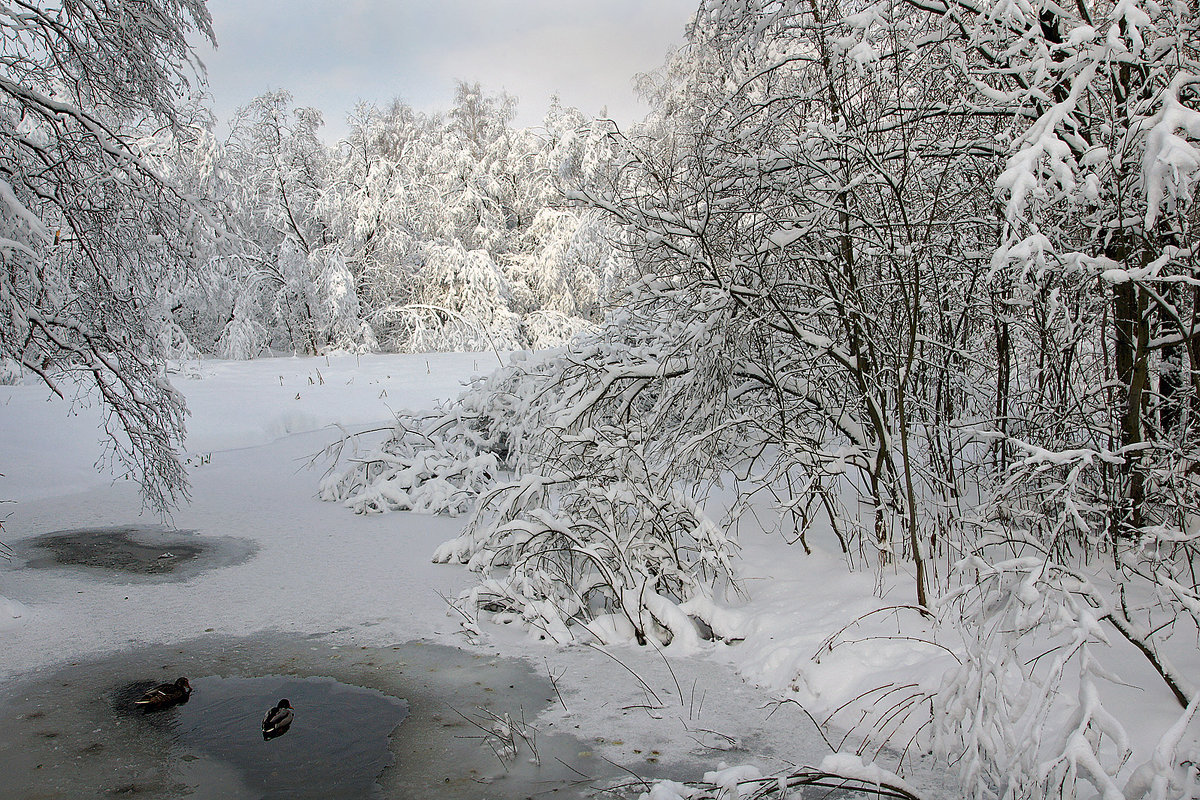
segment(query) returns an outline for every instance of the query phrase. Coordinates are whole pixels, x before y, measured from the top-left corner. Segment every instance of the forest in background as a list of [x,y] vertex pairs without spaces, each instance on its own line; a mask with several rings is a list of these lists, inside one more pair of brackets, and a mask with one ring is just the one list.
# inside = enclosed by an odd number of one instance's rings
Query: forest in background
[[459,83],[452,109],[444,114],[421,115],[397,99],[384,108],[362,103],[350,118],[347,137],[331,147],[320,137],[321,115],[315,108],[294,108],[286,91],[268,93],[238,111],[223,142],[213,137],[211,118],[176,156],[179,179],[203,205],[211,223],[199,228],[187,281],[161,288],[168,350],[178,358],[196,354],[247,359],[270,352],[317,354],[338,351],[512,350],[560,345],[599,319],[620,272],[598,213],[566,201],[562,181],[589,181],[606,164],[608,123],[585,119],[578,111],[553,103],[540,129],[513,129],[515,98],[484,93],[479,84]]
[[[1192,227],[1200,151],[1200,17],[1192,4],[1143,0],[1055,3],[888,0],[819,6],[794,0],[708,0],[699,7],[687,43],[646,86],[657,111],[630,132],[556,108],[541,131],[512,131],[507,101],[465,83],[445,117],[363,106],[336,149],[319,142],[316,114],[269,94],[246,109],[220,144],[179,101],[189,78],[182,29],[208,30],[202,2],[157,0],[144,59],[127,59],[129,17],[115,25],[90,5],[53,20],[25,11],[0,18],[9,42],[38,39],[0,73],[4,116],[0,157],[1,353],[55,387],[64,371],[90,375],[111,411],[114,455],[145,483],[150,503],[167,506],[187,496],[178,454],[183,406],[162,377],[166,359],[203,352],[242,358],[273,350],[561,347],[481,379],[449,410],[403,418],[374,454],[355,453],[325,480],[321,494],[361,510],[470,511],[465,533],[434,556],[481,573],[459,604],[466,618],[516,620],[555,641],[629,641],[685,649],[706,640],[738,641],[735,521],[748,512],[800,546],[834,546],[853,568],[908,575],[909,599],[893,609],[905,636],[943,650],[949,660],[886,707],[858,697],[866,749],[937,751],[971,797],[1192,797],[1196,793],[1200,542],[1200,284]],[[1129,681],[1178,705],[1156,742],[1130,742],[1131,707],[1114,699]],[[704,501],[714,486],[733,492],[727,516],[713,520]],[[133,66],[120,76],[87,54],[107,46]]]

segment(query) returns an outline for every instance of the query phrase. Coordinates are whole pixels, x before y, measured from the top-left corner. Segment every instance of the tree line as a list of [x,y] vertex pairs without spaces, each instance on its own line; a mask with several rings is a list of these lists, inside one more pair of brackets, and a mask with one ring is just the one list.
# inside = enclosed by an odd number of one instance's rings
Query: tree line
[[420,114],[398,100],[383,108],[362,103],[349,118],[349,132],[336,146],[320,139],[321,114],[313,108],[293,108],[287,92],[268,93],[238,111],[223,142],[203,131],[180,171],[217,225],[195,253],[195,269],[189,281],[172,287],[160,301],[169,317],[166,330],[182,350],[244,359],[268,352],[507,350],[560,344],[597,319],[617,269],[598,214],[567,204],[558,186],[565,176],[585,176],[600,168],[605,158],[605,126],[555,102],[539,129],[513,129],[515,98],[485,93],[478,84],[459,83],[452,108],[444,114]]

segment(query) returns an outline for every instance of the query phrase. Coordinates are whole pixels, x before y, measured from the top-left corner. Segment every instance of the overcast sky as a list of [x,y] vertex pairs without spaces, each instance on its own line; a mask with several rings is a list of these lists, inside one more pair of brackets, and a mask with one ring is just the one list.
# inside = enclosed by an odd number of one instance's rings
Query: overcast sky
[[490,91],[504,90],[519,98],[517,125],[538,125],[553,94],[590,115],[607,114],[625,124],[646,114],[632,87],[633,75],[660,66],[668,50],[682,43],[685,25],[698,4],[697,0],[370,0],[209,0],[219,49],[202,46],[196,50],[208,69],[209,87],[219,120],[224,123],[234,109],[270,89],[288,89],[299,106],[313,106],[324,112],[327,139],[334,140],[345,131],[344,119],[359,99],[384,104],[397,97],[423,112],[449,108],[456,80],[479,81]]

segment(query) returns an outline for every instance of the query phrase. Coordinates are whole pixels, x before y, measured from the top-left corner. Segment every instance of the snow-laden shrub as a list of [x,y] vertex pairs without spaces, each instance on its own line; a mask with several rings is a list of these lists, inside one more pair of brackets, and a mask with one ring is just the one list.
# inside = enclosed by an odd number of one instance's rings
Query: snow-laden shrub
[[436,550],[434,561],[461,563],[482,574],[481,582],[462,597],[464,608],[475,615],[484,612],[516,617],[559,643],[571,642],[581,635],[603,642],[632,639],[693,647],[702,634],[691,615],[701,618],[718,637],[736,634],[719,629],[710,600],[712,585],[732,582],[734,543],[678,488],[669,464],[650,461],[644,438],[614,427],[565,436],[554,458],[545,460],[540,471],[498,487],[484,496],[463,535]]
[[523,348],[519,316],[510,310],[511,290],[500,268],[486,250],[467,250],[460,241],[449,243],[439,242],[426,245],[422,253],[423,263],[416,273],[416,288],[414,302],[382,308],[373,320],[386,334],[385,343],[390,348],[401,352],[515,350]]
[[184,361],[198,359],[200,355],[187,334],[173,319],[168,317],[161,320],[156,332],[156,337],[167,361],[172,362]]
[[582,332],[595,332],[595,326],[580,317],[569,316],[556,311],[536,311],[525,316],[521,321],[522,336],[530,349],[537,350],[561,347],[569,343],[574,337]]
[[23,370],[20,364],[12,358],[0,358],[0,385],[15,385],[19,384],[23,376]]
[[348,469],[326,477],[319,489],[321,499],[341,501],[358,513],[382,512],[396,510],[457,515],[471,509],[477,496],[490,485],[500,467],[495,454],[470,450],[467,440],[452,434],[443,436],[440,416],[434,415],[429,417],[409,417],[400,421],[384,447],[362,456],[353,453],[349,458],[353,465]]
[[218,355],[223,358],[237,360],[244,360],[257,357],[266,349],[269,339],[269,334],[265,327],[258,321],[252,312],[248,314],[245,309],[246,303],[240,302],[235,308],[230,320],[221,333],[216,345]]
[[993,564],[979,558],[966,559],[961,567],[978,575],[942,601],[948,606],[956,606],[964,643],[962,665],[948,674],[945,686],[937,697],[935,718],[941,752],[959,766],[961,786],[971,787],[973,799],[1050,797],[1082,780],[1092,785],[1100,797],[1123,797],[1115,777],[1129,755],[1129,739],[1120,721],[1105,709],[1096,682],[1109,678],[1093,651],[1109,642],[1099,620],[1106,614],[1097,595],[1085,578],[1045,558],[1019,557]]
[[718,457],[730,440],[744,436],[739,424],[710,427],[710,422],[731,412],[731,406],[697,390],[696,383],[722,371],[720,349],[697,347],[693,337],[708,337],[712,328],[678,324],[675,319],[645,319],[628,326],[630,310],[613,314],[601,335],[577,338],[566,350],[547,361],[532,403],[519,409],[521,439],[509,456],[516,475],[484,496],[462,536],[438,549],[436,560],[466,564],[481,573],[481,583],[460,599],[468,615],[498,614],[507,620],[519,620],[556,641],[589,640],[673,643],[686,649],[704,636],[736,639],[741,633],[728,625],[713,597],[736,587],[733,573],[734,543],[700,510],[698,476],[729,465]]
[[318,315],[320,334],[323,345],[320,352],[370,352],[379,349],[371,327],[360,315],[360,302],[355,285],[355,278],[351,273],[341,252],[336,246],[313,254],[309,259],[314,262],[315,281],[320,305]]
[[515,353],[508,365],[488,376],[476,378],[467,390],[446,408],[428,413],[401,413],[381,443],[370,448],[361,441],[377,430],[346,436],[328,451],[333,463],[321,483],[319,494],[323,500],[342,502],[357,512],[415,511],[456,515],[472,510],[479,495],[493,487],[501,474],[510,474],[519,467],[528,409],[540,389],[550,363]]
[[[1117,565],[1079,563],[1076,553],[1085,543],[1098,541],[1115,523],[1104,497],[1103,465],[1122,462],[1120,454],[1083,448],[1054,452],[1023,444],[1024,457],[1011,466],[1006,480],[991,492],[977,510],[983,534],[955,570],[955,587],[939,600],[939,617],[959,634],[960,666],[949,671],[935,699],[934,720],[938,748],[950,762],[958,765],[960,781],[973,798],[1036,798],[1065,796],[1178,799],[1196,797],[1198,748],[1192,721],[1200,696],[1189,674],[1175,666],[1173,659],[1194,649],[1195,615],[1200,606],[1189,608],[1192,593],[1174,580],[1188,570],[1188,552],[1196,536],[1185,528],[1195,509],[1195,490],[1187,471],[1164,451],[1145,452],[1158,480],[1173,487],[1173,502],[1152,507],[1162,524],[1144,531],[1137,541],[1120,539],[1111,557]],[[1160,698],[1170,690],[1183,712],[1176,724],[1163,732],[1157,749],[1141,763],[1133,762],[1130,735],[1140,724],[1127,705],[1114,697],[1113,684],[1154,681]],[[1094,794],[1080,791],[1088,783]]]
[[434,560],[466,564],[481,574],[480,584],[460,597],[460,607],[470,616],[499,612],[523,621],[561,643],[578,638],[695,645],[702,636],[738,638],[719,612],[713,595],[733,587],[734,544],[688,494],[703,448],[692,444],[685,457],[657,432],[675,430],[655,423],[683,394],[663,388],[688,372],[689,359],[667,354],[655,333],[612,341],[578,340],[568,349],[537,358],[519,357],[490,377],[479,379],[449,407],[431,415],[403,415],[381,446],[361,454],[354,436],[336,446],[339,465],[322,483],[321,497],[344,502],[358,511],[417,510],[460,513],[480,499],[465,533],[438,549]]
[[523,349],[524,342],[520,334],[520,317],[502,309],[490,315],[486,320],[442,306],[415,304],[384,308],[372,317],[371,324],[383,332],[386,349],[397,352],[421,353],[426,352],[469,352],[489,350],[500,351]]
[[[1139,764],[1130,760],[1132,719],[1121,704],[1109,705],[1112,684],[1130,679],[1129,664],[1113,665],[1111,645],[1122,635],[1145,652],[1169,681],[1186,685],[1148,635],[1082,574],[1045,556],[1026,555],[991,562],[974,556],[961,562],[963,585],[941,601],[946,619],[955,621],[963,641],[961,665],[950,671],[935,698],[934,722],[939,753],[958,768],[960,784],[977,800],[1058,797],[1147,798],[1179,800],[1196,797],[1200,786],[1194,717],[1200,698],[1192,696],[1176,723],[1164,732],[1149,758]],[[1011,552],[1012,536],[992,546]],[[1082,792],[1083,784],[1090,784],[1093,794]]]

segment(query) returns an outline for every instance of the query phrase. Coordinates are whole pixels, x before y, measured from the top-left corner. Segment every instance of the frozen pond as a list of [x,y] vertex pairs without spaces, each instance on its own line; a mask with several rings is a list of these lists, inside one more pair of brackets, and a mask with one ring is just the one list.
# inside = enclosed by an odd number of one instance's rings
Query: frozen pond
[[[521,663],[420,641],[372,648],[333,642],[335,631],[306,634],[266,633],[243,637],[207,635],[161,645],[144,646],[5,680],[0,694],[0,797],[17,799],[131,796],[150,798],[243,798],[478,797],[581,796],[620,777],[620,771],[571,737],[534,721],[555,696],[552,684]],[[14,546],[13,568],[75,571],[87,580],[108,584],[172,584],[248,560],[258,548],[247,540],[148,526],[122,526],[55,531],[27,539]],[[186,675],[194,689],[187,703],[149,714],[133,704],[146,689]],[[285,735],[264,742],[261,729],[262,716],[283,697],[295,708],[295,721]]]
[[[533,720],[554,696],[552,686],[520,663],[421,642],[378,648],[331,645],[318,637],[270,635],[240,638],[202,637],[170,646],[147,647],[94,661],[72,663],[49,675],[35,675],[7,683],[0,692],[0,764],[5,798],[68,798],[126,796],[153,798],[360,798],[581,796],[620,776],[615,766],[593,756],[577,739],[538,727]],[[131,705],[148,686],[182,676],[188,676],[195,690],[186,704],[147,714]],[[283,697],[297,709],[289,732],[268,742],[262,740],[261,717]]]

